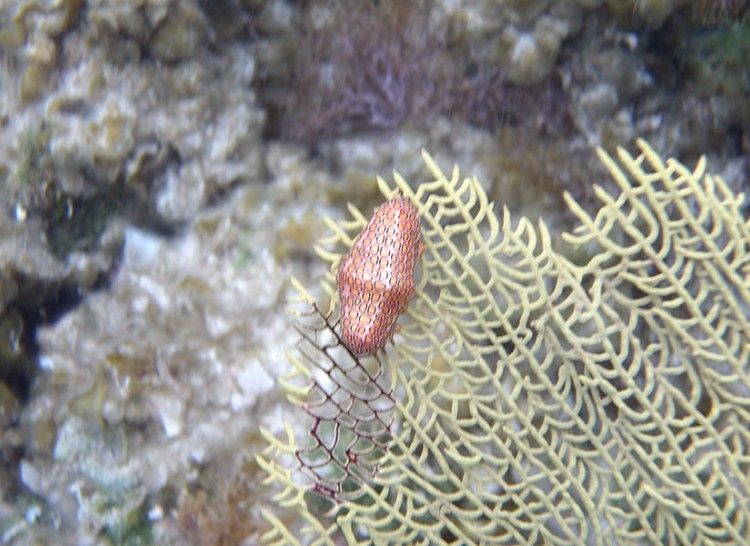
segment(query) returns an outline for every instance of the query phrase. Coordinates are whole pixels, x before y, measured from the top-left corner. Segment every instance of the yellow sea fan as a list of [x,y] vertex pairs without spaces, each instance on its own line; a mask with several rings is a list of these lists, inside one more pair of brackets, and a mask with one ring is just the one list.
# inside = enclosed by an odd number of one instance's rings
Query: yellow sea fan
[[[693,171],[674,160],[664,161],[642,140],[637,158],[619,149],[618,160],[598,151],[620,191],[614,195],[596,187],[602,208],[592,217],[569,196],[565,199],[581,225],[565,238],[591,258],[578,266],[554,250],[545,224],[511,219],[507,210],[498,218],[476,178],[461,179],[456,167],[448,178],[425,152],[422,157],[435,179],[414,189],[396,173],[394,186],[378,179],[385,199],[400,191],[419,208],[426,248],[416,295],[393,345],[373,356],[357,358],[340,345],[332,272],[322,283],[333,304],[323,309],[301,286],[300,346],[290,354],[296,372],[288,381],[290,398],[307,413],[309,435],[297,435],[289,426],[283,440],[264,432],[270,444],[258,460],[279,490],[276,500],[299,514],[298,522],[285,523],[266,508],[268,543],[359,544],[502,544],[741,543],[750,531],[750,224],[741,213],[742,196],[734,196],[721,179],[706,173],[703,159]],[[352,206],[352,221],[328,224],[333,234],[318,249],[332,270],[367,219]]]

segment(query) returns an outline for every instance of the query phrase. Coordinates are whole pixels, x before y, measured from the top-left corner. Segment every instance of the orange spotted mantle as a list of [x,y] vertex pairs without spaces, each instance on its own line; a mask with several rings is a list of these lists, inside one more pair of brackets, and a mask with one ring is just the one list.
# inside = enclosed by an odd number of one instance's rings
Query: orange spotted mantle
[[405,198],[392,198],[376,209],[370,221],[358,236],[350,250],[342,259],[336,277],[341,307],[342,341],[355,354],[371,353],[383,347],[393,334],[398,316],[404,311],[415,293],[414,269],[422,248],[419,219],[416,207]]

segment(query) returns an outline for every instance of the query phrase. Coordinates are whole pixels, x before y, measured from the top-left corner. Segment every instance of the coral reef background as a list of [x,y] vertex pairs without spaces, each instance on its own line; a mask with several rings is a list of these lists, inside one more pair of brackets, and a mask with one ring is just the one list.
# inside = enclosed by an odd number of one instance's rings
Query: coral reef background
[[297,339],[283,312],[292,274],[310,287],[327,269],[313,254],[313,243],[324,233],[321,216],[343,217],[347,200],[367,211],[379,201],[374,175],[396,168],[410,180],[424,177],[418,149],[427,147],[442,166],[460,162],[482,181],[495,206],[507,205],[516,217],[543,218],[554,236],[572,224],[561,202],[565,190],[587,205],[595,182],[609,184],[591,149],[598,145],[610,150],[644,136],[660,154],[690,165],[705,153],[710,171],[722,176],[735,192],[747,191],[750,160],[750,11],[745,1],[619,0],[302,1],[276,0],[9,0],[0,4],[0,513],[0,543],[254,544],[266,528],[258,506],[270,496],[254,457],[263,447],[259,426],[278,432],[289,408],[277,381],[289,368],[284,352]]

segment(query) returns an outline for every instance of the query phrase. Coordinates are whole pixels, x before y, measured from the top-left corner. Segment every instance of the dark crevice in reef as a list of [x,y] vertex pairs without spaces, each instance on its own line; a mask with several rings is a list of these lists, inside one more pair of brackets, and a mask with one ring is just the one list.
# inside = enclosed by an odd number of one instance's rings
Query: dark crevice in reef
[[110,275],[108,271],[100,274],[91,286],[84,290],[78,285],[72,282],[46,281],[30,277],[20,273],[13,275],[15,283],[18,287],[18,294],[6,307],[0,316],[0,380],[23,402],[28,400],[29,392],[38,368],[39,347],[36,338],[36,333],[39,327],[53,324],[80,304],[87,293],[105,288],[109,285]]

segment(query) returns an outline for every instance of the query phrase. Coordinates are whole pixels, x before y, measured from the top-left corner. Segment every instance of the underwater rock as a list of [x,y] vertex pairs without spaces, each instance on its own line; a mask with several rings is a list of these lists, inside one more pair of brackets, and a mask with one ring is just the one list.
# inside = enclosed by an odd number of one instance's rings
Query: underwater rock
[[[65,308],[63,292],[72,291],[81,294],[93,288],[111,269],[121,246],[122,229],[118,222],[103,222],[93,209],[87,209],[89,204],[71,214],[63,214],[64,221],[53,227],[38,217],[19,218],[17,209],[12,217],[6,207],[0,207],[0,310],[14,302],[43,322],[57,315],[57,309]],[[61,246],[50,245],[50,241],[56,241]]]
[[[9,307],[0,313],[0,382],[12,391],[17,399],[26,397],[29,385],[36,371],[36,365],[32,354],[30,354],[27,345],[27,328],[23,316],[14,307]],[[11,401],[6,397],[6,402]]]
[[519,32],[514,29],[508,29],[503,33],[501,42],[502,52],[498,54],[507,67],[507,78],[509,82],[516,84],[527,84],[540,82],[548,75],[554,64],[562,41],[569,34],[569,25],[564,21],[547,16],[540,18],[536,21],[532,32]]
[[[257,105],[251,85],[254,72],[254,57],[240,39],[212,44],[210,23],[197,2],[181,2],[170,12],[164,2],[154,0],[143,2],[90,2],[85,10],[73,9],[82,2],[25,2],[15,9],[10,3],[0,9],[0,16],[15,23],[0,39],[11,46],[18,63],[6,63],[0,69],[3,81],[18,82],[18,86],[10,85],[0,102],[0,114],[9,121],[0,127],[0,165],[22,164],[27,153],[22,145],[29,133],[44,134],[43,146],[36,148],[36,164],[45,167],[40,177],[18,175],[12,171],[1,197],[23,206],[29,215],[42,214],[37,205],[50,193],[76,197],[124,182],[139,200],[139,209],[168,222],[186,221],[217,194],[234,185],[259,179],[263,162],[257,150],[265,114]],[[145,170],[131,163],[144,161],[143,148],[156,145],[158,161]],[[177,198],[173,178],[176,173],[195,196],[188,200]],[[197,177],[204,180],[199,187],[189,182]]]
[[[244,457],[253,455],[254,444],[248,443],[261,421],[273,427],[283,404],[275,386],[286,369],[283,350],[294,336],[282,312],[290,273],[308,279],[323,273],[321,265],[311,267],[311,253],[283,253],[278,261],[270,250],[306,210],[273,184],[263,191],[250,186],[236,191],[224,205],[200,213],[182,238],[168,240],[135,227],[127,227],[121,265],[108,290],[92,294],[76,309],[38,333],[42,369],[22,418],[26,438],[39,437],[23,462],[25,484],[48,501],[47,511],[60,519],[63,531],[72,542],[83,542],[88,533],[126,532],[128,521],[144,511],[162,514],[147,526],[157,536],[172,536],[179,521],[160,507],[170,504],[170,492],[179,491],[212,472],[213,485],[205,489],[208,495],[236,480]],[[310,164],[300,160],[288,174],[312,180]],[[117,453],[99,446],[113,434]],[[44,440],[51,426],[53,442]],[[307,216],[319,218],[326,208]]]
[[562,41],[579,31],[582,14],[597,5],[589,1],[565,0],[558,2],[521,2],[515,1],[498,3],[489,1],[438,2],[448,19],[461,22],[464,34],[459,41],[471,44],[489,44],[489,48],[473,47],[473,61],[480,65],[498,65],[507,72],[508,80],[513,83],[524,84],[539,82],[548,75],[556,62]]
[[200,3],[188,1],[174,4],[157,0],[133,2],[90,1],[74,0],[50,1],[20,0],[0,4],[0,43],[9,60],[0,66],[0,78],[4,83],[0,103],[0,282],[0,311],[23,299],[23,311],[34,316],[28,330],[57,318],[93,288],[103,286],[123,245],[123,219],[169,231],[236,186],[259,180],[264,167],[260,136],[265,112],[257,106],[252,85],[255,61],[241,34],[233,40],[214,42]]
[[19,400],[15,393],[4,383],[0,381],[0,429],[4,429],[8,425],[16,421],[20,413],[21,405]]
[[624,22],[631,22],[634,16],[641,24],[647,28],[652,29],[659,28],[673,10],[678,2],[675,0],[605,0],[605,5],[618,17]]
[[423,148],[433,150],[435,160],[447,170],[454,164],[472,164],[472,176],[477,176],[497,207],[507,206],[532,218],[544,218],[545,222],[559,228],[566,226],[569,221],[561,206],[562,194],[566,190],[577,196],[586,196],[590,190],[590,177],[593,162],[590,155],[571,152],[572,141],[564,137],[544,139],[518,128],[509,128],[496,131],[494,135],[463,122],[440,117],[424,130],[410,128],[382,133],[370,133],[329,140],[319,146],[319,152],[333,171],[339,173],[345,184],[331,184],[324,188],[331,202],[343,208],[348,200],[367,212],[382,202],[371,173],[376,172],[386,175],[398,164],[400,173],[409,180],[417,180],[424,176],[423,166],[418,162],[419,150]]
[[195,4],[188,2],[183,2],[177,4],[170,12],[165,20],[156,30],[150,44],[150,51],[156,58],[170,62],[185,60],[191,56],[200,42],[206,37],[207,25],[202,13]]

